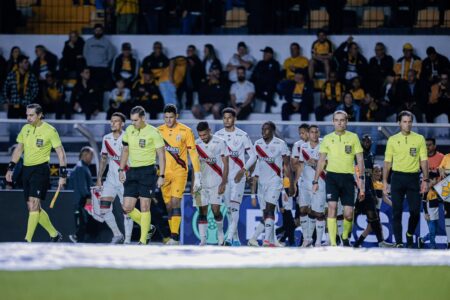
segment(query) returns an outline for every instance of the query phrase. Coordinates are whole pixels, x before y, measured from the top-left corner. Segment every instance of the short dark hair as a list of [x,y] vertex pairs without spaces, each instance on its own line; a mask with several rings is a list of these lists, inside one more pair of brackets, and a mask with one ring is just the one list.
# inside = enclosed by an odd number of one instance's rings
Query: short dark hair
[[36,44],[35,49],[41,49],[45,51],[46,49],[44,45],[37,45]]
[[300,129],[304,129],[309,130],[309,126],[310,128],[309,124],[305,123],[303,123],[297,128]]
[[308,128],[308,130],[312,129],[313,128],[317,128],[319,131],[319,127],[317,125],[313,124],[314,125],[310,125]]
[[237,46],[237,48],[244,47],[246,50],[247,48],[247,46],[245,42],[241,41],[240,41]]
[[130,112],[130,115],[137,114],[141,117],[145,116],[146,112],[144,108],[141,106],[136,106],[132,108]]
[[209,129],[209,125],[208,122],[204,121],[202,121],[198,123],[196,128],[198,132],[207,130]]
[[187,48],[190,48],[194,50],[195,51],[196,50],[196,46],[191,44],[190,46],[189,44]]
[[164,113],[175,113],[173,114],[177,115],[177,107],[173,104],[168,104],[164,107],[163,112]]
[[157,45],[161,47],[162,49],[162,43],[160,41],[156,41],[153,43],[153,47],[157,46]]
[[43,113],[43,110],[41,105],[36,103],[31,103],[33,104],[28,104],[26,107],[26,109],[34,109],[36,113],[36,114],[40,114]]
[[327,31],[323,28],[322,28],[318,30],[316,34],[317,36],[321,33],[327,34]]
[[111,115],[111,119],[113,117],[117,117],[121,118],[122,122],[126,122],[126,118],[124,114],[120,112],[115,112]]
[[267,125],[274,131],[276,130],[276,126],[272,121],[268,121],[264,123],[263,123],[262,127],[266,126]]
[[22,61],[30,59],[29,58],[29,57],[25,55],[22,55],[22,54],[18,56],[17,61],[18,63],[22,63]]
[[290,47],[295,46],[299,48],[300,50],[300,45],[296,42],[294,42],[290,44]]
[[405,111],[402,111],[398,114],[397,119],[398,122],[400,122],[404,116],[407,116],[411,118],[412,120],[413,118],[413,114],[411,112],[407,111],[403,110]]
[[426,137],[426,141],[431,141],[433,145],[436,145],[436,139],[432,137],[428,137],[427,139]]
[[237,114],[235,109],[231,107],[227,107],[223,109],[222,112],[222,116],[227,113],[229,113],[233,115],[233,117],[236,117]]
[[246,72],[246,68],[242,66],[238,66],[237,69],[237,71],[242,70],[245,72]]
[[90,146],[85,146],[81,148],[79,155],[79,159],[81,159],[84,153],[91,152],[91,153],[95,152],[93,150]]

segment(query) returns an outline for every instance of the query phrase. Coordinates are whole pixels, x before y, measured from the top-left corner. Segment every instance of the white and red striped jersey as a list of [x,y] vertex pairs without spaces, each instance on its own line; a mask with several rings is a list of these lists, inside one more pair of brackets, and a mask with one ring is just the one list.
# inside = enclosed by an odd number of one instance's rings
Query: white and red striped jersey
[[[316,172],[315,168],[307,164],[309,160],[313,159],[318,161],[320,156],[319,150],[320,146],[320,139],[319,142],[313,149],[310,142],[303,143],[300,147],[299,156],[299,161],[304,163],[304,167],[301,176],[303,182],[311,186],[314,179],[315,173]],[[325,174],[324,171],[319,178],[319,185],[324,184]]]
[[[238,172],[244,167],[248,170],[256,161],[256,155],[253,149],[252,143],[247,133],[237,127],[232,133],[227,131],[223,128],[214,134],[226,142],[229,153],[230,162],[229,163],[229,178],[230,182],[234,183],[234,178]],[[246,151],[249,157],[246,163],[245,159],[245,155]]]
[[199,138],[195,141],[197,152],[199,156],[201,171],[201,177],[202,187],[205,188],[217,187],[221,183],[224,168],[222,159],[224,156],[228,156],[228,151],[227,146],[224,140],[214,135],[213,135],[209,142],[205,143]]
[[293,146],[292,147],[291,157],[299,159],[300,157],[300,148],[303,143],[305,143],[306,142],[302,140],[298,140],[300,141],[295,142]]
[[258,181],[262,184],[275,184],[279,183],[282,184],[283,170],[283,156],[289,156],[290,152],[284,140],[274,137],[267,145],[263,138],[256,141],[254,147],[257,157],[257,164],[258,168],[257,173],[259,176]]
[[114,138],[113,133],[106,134],[103,138],[102,142],[101,155],[107,155],[108,159],[108,166],[109,164],[106,180],[111,183],[116,184],[121,184],[119,180],[119,174],[118,170],[120,166],[121,153],[123,147],[122,142],[122,138],[124,133],[122,130],[122,134],[116,139]]

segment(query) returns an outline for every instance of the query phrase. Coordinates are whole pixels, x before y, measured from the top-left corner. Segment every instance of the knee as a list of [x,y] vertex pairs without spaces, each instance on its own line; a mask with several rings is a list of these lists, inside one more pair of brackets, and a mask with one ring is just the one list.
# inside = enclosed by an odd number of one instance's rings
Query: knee
[[344,219],[351,222],[352,220],[353,222],[353,212],[344,212],[343,218],[342,219],[346,218]]
[[308,215],[308,207],[301,207],[300,210],[300,216],[304,217],[304,216]]

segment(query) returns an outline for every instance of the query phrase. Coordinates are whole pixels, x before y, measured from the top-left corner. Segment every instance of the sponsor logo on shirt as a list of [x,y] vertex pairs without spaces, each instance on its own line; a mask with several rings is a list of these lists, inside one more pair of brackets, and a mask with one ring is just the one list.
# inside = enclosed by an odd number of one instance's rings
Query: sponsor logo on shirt
[[174,154],[178,154],[180,153],[180,149],[176,147],[168,146],[166,144],[165,149],[165,150],[169,152]]
[[231,157],[239,157],[239,152],[238,151],[234,151],[230,150],[229,153]]
[[275,159],[271,157],[261,157],[260,155],[259,159],[262,161],[264,161],[270,163],[274,163],[275,161]]
[[206,158],[200,157],[200,161],[202,161],[211,165],[216,164],[217,162],[216,158],[208,158],[210,157]]

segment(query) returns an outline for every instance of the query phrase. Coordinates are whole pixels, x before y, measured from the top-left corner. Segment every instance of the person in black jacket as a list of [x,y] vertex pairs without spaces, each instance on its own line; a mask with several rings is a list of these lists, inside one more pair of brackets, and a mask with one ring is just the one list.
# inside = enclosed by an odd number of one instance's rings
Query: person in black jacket
[[218,68],[219,72],[222,73],[222,64],[220,60],[217,57],[214,46],[211,44],[205,44],[204,49],[204,57],[202,62],[204,71],[205,79],[209,75],[211,68],[212,64],[213,65]]
[[437,52],[434,47],[428,47],[426,51],[428,57],[422,61],[421,71],[420,75],[420,79],[428,86],[438,82],[440,78],[439,76],[443,73],[450,71],[450,64],[448,58],[438,53]]
[[193,93],[198,91],[202,80],[205,76],[202,62],[198,56],[196,47],[193,45],[189,45],[187,48],[185,57],[180,57],[185,65],[185,74],[183,80],[181,84],[177,90],[177,97],[180,104],[184,93],[186,93],[186,98],[185,109],[192,109],[193,99]]
[[71,31],[69,34],[69,39],[65,42],[62,54],[62,57],[59,63],[60,74],[62,79],[76,79],[81,70],[86,64],[85,60],[83,56],[83,48],[85,43],[83,38],[79,36],[76,31]]
[[400,80],[398,84],[397,92],[396,96],[396,102],[400,104],[399,109],[398,107],[399,112],[405,110],[410,112],[414,114],[416,121],[420,123],[423,121],[422,114],[424,110],[426,103],[427,98],[422,84],[417,80],[417,73],[414,69],[410,69],[407,74],[407,80]]
[[46,79],[46,75],[49,71],[55,74],[57,70],[57,66],[58,62],[57,56],[49,51],[42,45],[37,45],[35,48],[36,59],[34,61],[32,67],[32,71],[38,79],[38,81],[43,83]]
[[262,49],[263,55],[263,60],[259,61],[256,66],[252,74],[251,79],[255,86],[256,98],[262,100],[266,103],[265,112],[270,114],[271,108],[274,104],[274,95],[276,91],[276,86],[280,78],[280,65],[278,61],[273,58],[274,52],[271,47],[265,47],[265,49]]
[[91,73],[89,68],[85,67],[80,74],[80,78],[74,87],[72,91],[71,98],[71,104],[75,112],[81,113],[81,112],[85,113],[86,120],[90,120],[92,115],[96,115],[102,108],[102,103],[103,99],[101,90],[98,87],[91,79]]
[[290,116],[295,113],[301,113],[301,120],[305,121],[309,120],[309,115],[313,110],[314,103],[313,94],[313,88],[310,83],[306,81],[305,74],[301,71],[296,71],[295,75],[294,80],[284,81],[282,85],[279,86],[280,90],[279,91],[280,95],[282,95],[286,101],[282,106],[282,120],[289,120]]
[[131,94],[132,94],[132,100],[130,104],[129,108],[137,106],[142,106],[150,115],[150,119],[157,119],[158,113],[163,113],[164,104],[164,100],[157,85],[154,80],[153,73],[148,69],[143,71],[142,80],[138,80],[134,83]]
[[135,80],[138,74],[139,65],[137,59],[133,56],[132,52],[132,48],[130,43],[127,42],[122,44],[122,53],[115,58],[113,62],[113,79],[116,81],[120,79],[124,80],[126,87],[130,88],[132,84]]
[[370,94],[377,98],[381,96],[380,92],[384,82],[387,75],[393,71],[394,61],[392,56],[386,54],[386,49],[384,43],[378,42],[375,46],[375,55],[370,59],[368,69],[367,84],[367,88]]
[[21,54],[22,54],[21,49],[17,46],[15,46],[11,48],[11,49],[9,58],[7,62],[7,73],[11,72],[12,71],[16,71],[18,68],[18,59]]
[[359,48],[357,44],[353,41],[353,37],[350,36],[347,40],[340,45],[335,51],[334,55],[338,63],[338,77],[340,81],[345,83],[346,86],[350,86],[350,82],[353,78],[359,76],[364,82],[367,71],[367,66],[368,66],[366,58],[359,52]]

